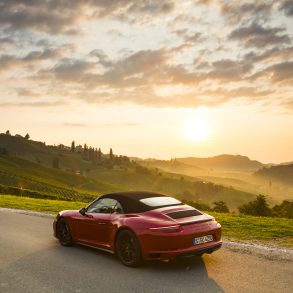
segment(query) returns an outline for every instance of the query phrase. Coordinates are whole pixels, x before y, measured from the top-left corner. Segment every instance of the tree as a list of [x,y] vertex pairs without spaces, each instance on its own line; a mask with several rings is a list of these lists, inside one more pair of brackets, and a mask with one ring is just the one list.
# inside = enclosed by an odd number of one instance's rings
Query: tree
[[84,144],[83,157],[86,161],[87,160],[89,159],[89,149],[87,145],[88,144]]
[[262,216],[270,216],[272,213],[271,209],[269,207],[265,197],[266,196],[259,194],[255,200],[243,205],[239,207],[238,208],[239,212],[245,214],[249,215]]
[[110,161],[113,161],[114,157],[113,151],[111,147],[110,149],[110,151],[109,155]]
[[7,135],[11,135],[9,130],[7,130],[5,134]]
[[214,206],[213,211],[221,213],[229,213],[229,209],[227,205],[224,201],[219,201],[217,202],[213,202]]
[[98,150],[98,161],[100,162],[101,161],[102,153],[100,147]]
[[75,141],[72,141],[71,147],[71,151],[74,152],[75,152]]
[[30,136],[28,133],[27,133],[24,138],[27,140],[29,140]]
[[98,151],[96,147],[94,150],[94,162],[96,163],[98,160]]
[[284,200],[280,205],[276,205],[272,208],[273,212],[273,215],[277,217],[293,218],[293,201]]

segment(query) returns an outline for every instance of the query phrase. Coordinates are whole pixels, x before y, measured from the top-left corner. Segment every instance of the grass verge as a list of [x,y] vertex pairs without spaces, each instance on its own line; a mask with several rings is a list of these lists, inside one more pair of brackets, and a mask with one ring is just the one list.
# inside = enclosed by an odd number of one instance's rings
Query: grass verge
[[[278,218],[260,217],[241,215],[218,213],[211,212],[210,214],[214,216],[217,221],[221,223],[223,231],[223,238],[227,240],[250,243],[256,243],[271,246],[278,246],[293,249],[293,232],[292,228],[293,224],[293,219]],[[16,196],[8,195],[0,195],[0,206],[3,207],[37,211],[51,213],[56,213],[61,210],[79,209],[88,204],[84,202],[72,202],[56,200],[40,199]]]
[[250,243],[263,244],[270,246],[278,246],[293,249],[293,219],[282,218],[247,216],[249,215],[208,212],[216,218],[216,219],[222,226],[222,230],[223,238],[227,240]]
[[0,207],[14,208],[17,209],[30,210],[49,213],[56,213],[62,210],[80,209],[88,204],[84,202],[73,202],[57,200],[40,199],[25,197],[9,195],[4,195],[0,194]]

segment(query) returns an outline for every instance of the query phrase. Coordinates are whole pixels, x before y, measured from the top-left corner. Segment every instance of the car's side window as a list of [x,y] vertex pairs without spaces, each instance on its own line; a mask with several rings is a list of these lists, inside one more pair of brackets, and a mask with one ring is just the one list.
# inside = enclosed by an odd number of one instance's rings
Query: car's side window
[[124,213],[121,205],[117,200],[116,203],[116,204],[113,211],[114,214],[123,214]]
[[121,204],[120,206],[119,202],[114,199],[108,198],[103,198],[99,200],[98,200],[92,204],[87,208],[87,212],[90,213],[118,213],[118,214],[123,212],[122,209]]

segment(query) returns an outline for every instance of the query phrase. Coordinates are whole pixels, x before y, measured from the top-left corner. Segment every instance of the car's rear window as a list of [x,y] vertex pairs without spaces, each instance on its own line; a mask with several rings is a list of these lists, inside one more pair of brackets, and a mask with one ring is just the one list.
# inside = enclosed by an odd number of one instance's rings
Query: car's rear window
[[143,203],[148,206],[156,208],[159,207],[169,206],[176,205],[181,205],[182,203],[178,200],[171,197],[168,197],[164,196],[162,197],[151,197],[140,199],[139,201]]
[[178,219],[182,218],[198,216],[203,215],[201,212],[195,209],[191,210],[177,211],[176,212],[168,213],[167,215],[172,218],[174,219]]

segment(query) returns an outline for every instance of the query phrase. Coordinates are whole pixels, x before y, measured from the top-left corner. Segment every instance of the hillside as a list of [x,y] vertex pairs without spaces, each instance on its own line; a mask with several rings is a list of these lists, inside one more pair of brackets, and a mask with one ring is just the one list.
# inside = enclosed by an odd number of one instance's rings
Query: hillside
[[261,162],[254,160],[250,160],[248,157],[239,155],[230,155],[222,154],[224,155],[213,156],[215,157],[200,158],[194,157],[176,158],[176,160],[183,163],[201,168],[210,170],[214,171],[239,172],[251,172],[255,171],[264,166]]
[[205,174],[206,170],[195,166],[186,164],[175,159],[167,160],[147,159],[145,160],[138,160],[139,163],[147,167],[152,168],[157,168],[171,173],[184,174],[184,175],[196,177],[196,176]]
[[269,181],[272,186],[275,183],[279,183],[287,185],[293,187],[293,164],[289,164],[287,165],[280,165],[268,167],[268,168],[264,167],[254,173],[254,177],[264,180]]
[[[276,174],[270,176],[264,171],[262,175],[258,171],[266,166],[259,162],[251,160],[243,156],[223,155],[211,158],[196,158],[185,158],[184,161],[191,163],[194,161],[200,162],[202,167],[198,167],[193,165],[181,162],[181,159],[163,160],[150,159],[144,160],[138,160],[139,163],[149,168],[153,168],[176,174],[183,174],[187,176],[191,176],[202,182],[211,182],[217,185],[224,186],[228,188],[233,187],[234,189],[253,194],[263,194],[267,195],[272,203],[277,203],[283,200],[293,199],[293,189],[292,180],[289,174],[285,174],[282,170],[287,168],[281,168],[273,169]],[[252,172],[250,168],[255,168],[260,165],[262,167]],[[237,161],[240,162],[240,168],[235,165]],[[217,168],[205,168],[203,167],[212,166]],[[227,162],[226,158],[230,158],[230,163]],[[280,164],[281,167],[287,164]],[[265,170],[270,169],[267,166]]]
[[[19,137],[8,136],[1,134],[0,139],[0,186],[17,188],[20,194],[27,190],[35,196],[34,192],[45,195],[49,198],[55,197],[60,199],[73,200],[83,200],[90,197],[95,197],[103,193],[127,190],[146,190],[166,193],[184,199],[200,201],[210,204],[220,200],[226,201],[231,209],[235,209],[240,205],[254,198],[256,194],[236,190],[235,188],[207,182],[195,177],[172,173],[150,166],[149,168],[129,159],[125,156],[119,156],[115,155],[111,158],[103,153],[99,161],[95,157],[87,156],[84,148],[72,151],[68,147],[48,146],[44,143],[29,140]],[[178,166],[189,167],[182,163],[174,164]],[[57,157],[59,166],[53,165]]]

